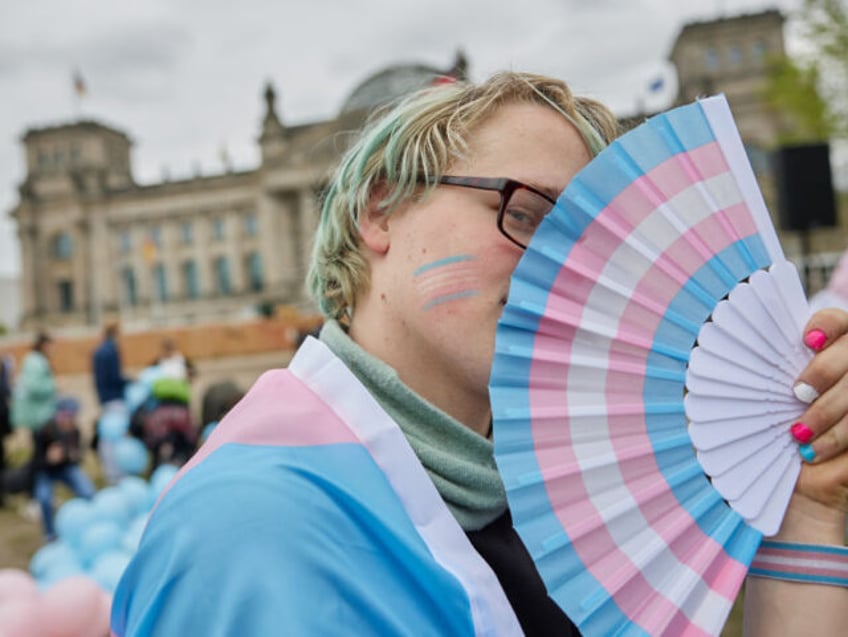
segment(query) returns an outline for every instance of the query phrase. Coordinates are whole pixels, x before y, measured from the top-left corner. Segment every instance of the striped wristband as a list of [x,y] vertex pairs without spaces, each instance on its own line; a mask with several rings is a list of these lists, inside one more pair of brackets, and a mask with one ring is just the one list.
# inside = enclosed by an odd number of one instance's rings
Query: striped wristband
[[749,569],[749,575],[758,577],[848,587],[848,547],[825,545],[802,544],[764,540],[761,545]]

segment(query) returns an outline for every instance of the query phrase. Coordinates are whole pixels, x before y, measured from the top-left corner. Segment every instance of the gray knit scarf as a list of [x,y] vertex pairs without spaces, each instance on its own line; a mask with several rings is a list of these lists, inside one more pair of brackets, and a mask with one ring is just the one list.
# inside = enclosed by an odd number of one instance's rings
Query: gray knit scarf
[[492,441],[474,432],[416,394],[399,379],[394,369],[368,353],[352,341],[337,321],[328,321],[321,330],[319,338],[346,364],[382,407],[398,424],[448,507],[464,530],[477,530],[487,525],[506,510],[506,499],[503,485],[494,461]]

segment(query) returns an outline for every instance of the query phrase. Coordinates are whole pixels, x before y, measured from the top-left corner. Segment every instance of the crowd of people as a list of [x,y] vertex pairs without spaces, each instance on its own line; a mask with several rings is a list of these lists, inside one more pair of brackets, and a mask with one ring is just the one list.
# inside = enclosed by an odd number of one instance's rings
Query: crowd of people
[[[121,437],[102,435],[100,423],[105,414],[126,420],[126,435],[142,441],[149,458],[144,472],[149,474],[162,464],[183,465],[202,442],[200,423],[191,415],[191,383],[195,375],[194,366],[180,351],[172,339],[164,338],[160,355],[151,358],[149,368],[155,369],[155,380],[150,381],[142,400],[135,403],[127,400],[127,389],[134,381],[125,372],[118,340],[118,323],[108,323],[104,329],[102,339],[91,354],[91,374],[99,411],[87,437],[80,428],[80,399],[63,392],[56,376],[51,358],[54,341],[46,332],[39,333],[19,364],[11,354],[0,355],[0,434],[4,441],[17,430],[24,431],[25,450],[10,462],[4,445],[0,449],[0,506],[4,506],[8,495],[21,494],[26,498],[22,508],[25,514],[40,518],[46,542],[55,540],[54,512],[56,508],[54,485],[61,482],[76,497],[90,499],[96,494],[96,484],[115,485],[128,473],[115,450]],[[231,383],[227,403],[216,410],[205,410],[202,416],[217,421],[239,396],[237,387]],[[93,462],[84,463],[88,451],[93,451]]]

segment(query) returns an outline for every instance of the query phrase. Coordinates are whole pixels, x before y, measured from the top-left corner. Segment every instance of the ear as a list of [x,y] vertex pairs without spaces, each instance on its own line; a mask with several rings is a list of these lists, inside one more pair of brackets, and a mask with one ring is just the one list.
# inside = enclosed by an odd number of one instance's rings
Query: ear
[[360,236],[364,245],[377,254],[383,254],[388,251],[390,244],[389,214],[380,205],[386,194],[384,187],[378,186],[372,192],[367,205],[360,215],[358,227]]

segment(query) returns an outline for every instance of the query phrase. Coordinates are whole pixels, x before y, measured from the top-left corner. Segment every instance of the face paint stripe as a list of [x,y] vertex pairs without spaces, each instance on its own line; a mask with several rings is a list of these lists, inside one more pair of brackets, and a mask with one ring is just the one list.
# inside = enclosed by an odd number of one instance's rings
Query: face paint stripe
[[433,269],[461,262],[474,260],[475,257],[468,255],[458,255],[450,257],[443,258],[421,266],[413,272],[413,276],[417,277],[426,272]]
[[433,299],[427,302],[422,308],[422,310],[426,311],[434,307],[450,301],[476,296],[479,292],[476,290],[469,290],[451,294],[447,294]]
[[417,289],[422,294],[428,294],[438,288],[451,285],[457,287],[469,287],[478,281],[479,277],[476,272],[470,273],[461,272],[440,277],[417,282]]

